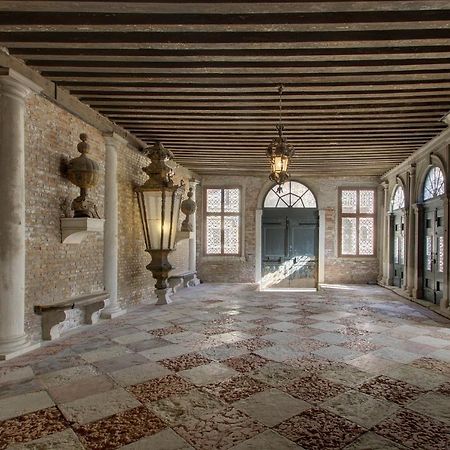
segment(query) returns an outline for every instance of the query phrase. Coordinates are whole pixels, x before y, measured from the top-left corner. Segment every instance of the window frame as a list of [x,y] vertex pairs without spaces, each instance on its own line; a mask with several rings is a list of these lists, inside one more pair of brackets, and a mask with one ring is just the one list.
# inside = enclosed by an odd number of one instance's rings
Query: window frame
[[[368,187],[354,186],[343,186],[338,188],[338,256],[344,258],[377,258],[377,223],[378,209],[377,188],[372,186]],[[359,254],[359,218],[373,218],[374,222],[373,241],[373,254]],[[356,254],[342,254],[342,219],[346,217],[356,218]],[[342,213],[342,191],[357,191],[356,213]],[[359,213],[360,197],[360,191],[372,191],[374,194],[374,213]]]
[[[204,235],[203,244],[203,256],[208,257],[240,257],[242,254],[242,236],[243,238],[242,223],[243,219],[242,214],[243,208],[242,187],[237,185],[223,186],[212,185],[210,186],[204,186],[203,191],[203,237]],[[239,217],[238,237],[239,241],[238,249],[238,253],[224,253],[224,216],[230,216]],[[207,253],[207,220],[208,216],[221,217],[221,253]],[[224,190],[237,189],[239,192],[239,212],[224,212]],[[207,212],[207,189],[214,189],[221,190],[221,212]]]

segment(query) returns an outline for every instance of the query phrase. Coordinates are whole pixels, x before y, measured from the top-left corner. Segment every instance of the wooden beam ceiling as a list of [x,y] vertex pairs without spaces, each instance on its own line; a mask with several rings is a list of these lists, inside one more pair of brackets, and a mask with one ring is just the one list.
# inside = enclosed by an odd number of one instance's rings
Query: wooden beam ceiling
[[0,1],[0,43],[16,56],[96,110],[149,144],[161,139],[173,152],[178,162],[201,173],[267,173],[265,149],[274,136],[278,110],[277,85],[284,84],[283,114],[287,137],[297,150],[291,172],[302,174],[380,175],[399,163],[443,129],[440,119],[450,108],[450,1],[387,1],[223,2],[210,0],[201,2],[103,1]]

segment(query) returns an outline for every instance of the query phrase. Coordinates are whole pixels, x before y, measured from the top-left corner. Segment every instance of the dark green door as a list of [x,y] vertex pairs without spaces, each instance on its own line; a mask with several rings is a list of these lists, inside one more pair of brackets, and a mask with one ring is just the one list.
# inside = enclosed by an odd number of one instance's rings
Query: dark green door
[[425,208],[424,217],[424,271],[423,284],[424,298],[436,304],[439,304],[443,294],[444,274],[445,265],[444,254],[444,219],[443,208],[439,206],[434,207],[430,205]]
[[263,213],[262,226],[262,287],[299,288],[317,288],[317,257],[318,235],[318,214],[317,209],[307,208],[266,208]]
[[404,264],[405,256],[404,258],[405,250],[405,217],[403,211],[399,211],[394,213],[392,224],[393,228],[392,232],[393,240],[393,253],[392,257],[393,269],[393,283],[395,286],[402,287],[404,284]]

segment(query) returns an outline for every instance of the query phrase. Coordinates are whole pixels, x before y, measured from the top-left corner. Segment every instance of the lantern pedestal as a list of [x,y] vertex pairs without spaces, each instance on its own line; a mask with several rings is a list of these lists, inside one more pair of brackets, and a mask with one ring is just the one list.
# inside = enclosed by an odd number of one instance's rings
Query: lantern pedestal
[[60,218],[61,224],[62,243],[69,244],[79,244],[91,233],[98,233],[103,234],[104,225],[105,219],[100,219],[88,218]]
[[171,296],[174,291],[167,285],[168,275],[173,267],[169,262],[168,257],[170,250],[158,250],[149,250],[152,260],[146,267],[152,274],[156,281],[155,288],[155,293],[158,299],[156,304],[168,304],[172,302]]

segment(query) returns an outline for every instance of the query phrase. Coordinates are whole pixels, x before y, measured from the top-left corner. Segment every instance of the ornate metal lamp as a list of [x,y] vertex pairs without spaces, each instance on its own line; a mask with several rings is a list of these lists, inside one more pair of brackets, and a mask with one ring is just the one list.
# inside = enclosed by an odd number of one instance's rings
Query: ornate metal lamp
[[168,164],[169,160],[173,159],[173,154],[158,141],[154,146],[145,149],[145,153],[151,160],[150,165],[142,169],[150,177],[144,184],[136,189],[144,235],[146,251],[150,253],[152,261],[145,267],[151,271],[156,281],[156,294],[158,298],[157,304],[167,304],[171,302],[171,290],[167,285],[168,274],[172,267],[168,260],[168,255],[175,247],[181,201],[184,190],[182,186],[174,185],[173,180],[174,171]]
[[278,132],[278,136],[273,139],[267,149],[266,154],[270,161],[271,171],[269,178],[279,185],[278,192],[282,192],[282,186],[289,177],[288,168],[291,158],[294,155],[295,151],[292,145],[288,144],[285,137],[283,136],[284,126],[282,123],[282,99],[283,87],[281,84],[278,89],[279,95],[279,122],[276,128]]

